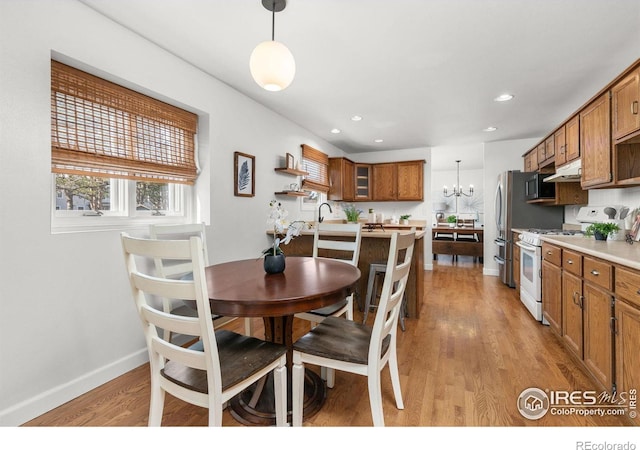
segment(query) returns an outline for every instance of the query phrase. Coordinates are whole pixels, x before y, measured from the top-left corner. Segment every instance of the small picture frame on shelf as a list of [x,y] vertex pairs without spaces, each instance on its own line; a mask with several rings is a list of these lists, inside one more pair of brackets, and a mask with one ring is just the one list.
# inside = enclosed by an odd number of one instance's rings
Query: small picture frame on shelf
[[293,155],[289,153],[286,153],[286,168],[289,169],[295,169],[295,160]]
[[255,156],[239,152],[234,152],[234,195],[242,197],[255,197],[255,179],[254,175],[255,171]]

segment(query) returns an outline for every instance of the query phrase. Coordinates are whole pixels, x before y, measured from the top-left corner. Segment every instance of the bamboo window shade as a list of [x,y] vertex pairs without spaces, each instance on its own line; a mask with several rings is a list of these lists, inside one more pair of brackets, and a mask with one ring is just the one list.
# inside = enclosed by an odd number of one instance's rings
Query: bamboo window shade
[[304,178],[302,182],[302,188],[316,191],[325,192],[329,192],[329,177],[328,173],[329,163],[328,155],[303,143],[302,148],[302,161],[304,169],[308,174]]
[[197,176],[197,166],[195,156],[195,134],[197,130],[197,115],[58,62],[51,60],[51,101],[52,173],[58,173],[129,179],[150,182],[193,184]]

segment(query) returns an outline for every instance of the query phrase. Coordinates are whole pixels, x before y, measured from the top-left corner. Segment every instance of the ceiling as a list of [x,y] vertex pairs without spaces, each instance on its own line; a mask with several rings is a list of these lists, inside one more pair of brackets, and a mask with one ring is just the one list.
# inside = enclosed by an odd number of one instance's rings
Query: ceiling
[[[271,15],[258,0],[79,0],[85,4],[287,118],[348,153],[439,146],[459,146],[475,143],[545,136],[640,56],[640,0],[288,0],[286,9],[275,16],[275,39],[289,47],[296,60],[296,78],[284,92],[265,92],[250,78],[249,57],[256,44],[271,38]],[[503,104],[492,100],[501,93],[512,93],[516,98]],[[364,118],[358,122],[350,120],[354,114]],[[491,125],[498,128],[493,132],[482,131]],[[332,135],[332,127],[343,131]]]

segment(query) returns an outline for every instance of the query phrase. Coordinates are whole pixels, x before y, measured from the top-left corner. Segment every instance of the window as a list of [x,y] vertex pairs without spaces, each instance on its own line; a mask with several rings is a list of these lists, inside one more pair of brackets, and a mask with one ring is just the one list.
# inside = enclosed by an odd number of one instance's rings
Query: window
[[197,176],[195,142],[197,115],[52,60],[51,99],[51,119],[53,191],[52,220],[53,228],[71,226],[82,228],[82,222],[95,229],[96,219],[80,221],[88,216],[145,220],[158,220],[164,216],[186,216],[190,213],[191,187]]
[[329,192],[329,184],[328,167],[329,163],[328,156],[322,152],[309,146],[302,144],[302,162],[304,170],[310,175],[305,176],[302,182],[302,187],[306,190],[324,192]]

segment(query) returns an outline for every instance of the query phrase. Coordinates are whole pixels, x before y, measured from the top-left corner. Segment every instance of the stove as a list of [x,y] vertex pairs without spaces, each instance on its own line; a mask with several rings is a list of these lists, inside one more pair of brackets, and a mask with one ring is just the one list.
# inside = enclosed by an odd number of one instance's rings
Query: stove
[[583,236],[583,231],[579,230],[548,229],[538,229],[533,228],[525,230],[520,236],[520,239],[524,242],[534,246],[542,246],[541,236],[546,235],[573,236]]

